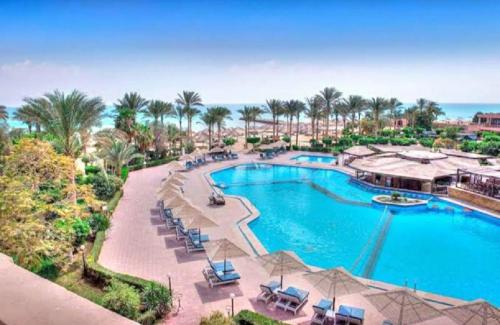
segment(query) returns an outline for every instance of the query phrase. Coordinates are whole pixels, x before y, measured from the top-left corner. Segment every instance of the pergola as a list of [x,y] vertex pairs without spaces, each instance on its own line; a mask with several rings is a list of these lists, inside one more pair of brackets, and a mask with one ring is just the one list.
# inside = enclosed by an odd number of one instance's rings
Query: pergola
[[500,170],[494,168],[488,167],[481,167],[483,168],[471,169],[457,169],[457,187],[460,188],[487,196],[495,198],[500,199]]

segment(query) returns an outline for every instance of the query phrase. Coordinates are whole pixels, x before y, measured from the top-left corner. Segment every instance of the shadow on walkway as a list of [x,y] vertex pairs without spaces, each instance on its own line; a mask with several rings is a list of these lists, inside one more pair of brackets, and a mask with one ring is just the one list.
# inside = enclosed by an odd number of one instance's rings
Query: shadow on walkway
[[223,285],[219,287],[210,288],[206,281],[203,281],[194,283],[196,289],[202,303],[209,303],[217,301],[227,300],[230,305],[230,294],[233,293],[237,297],[243,296],[242,292],[237,284],[231,285]]

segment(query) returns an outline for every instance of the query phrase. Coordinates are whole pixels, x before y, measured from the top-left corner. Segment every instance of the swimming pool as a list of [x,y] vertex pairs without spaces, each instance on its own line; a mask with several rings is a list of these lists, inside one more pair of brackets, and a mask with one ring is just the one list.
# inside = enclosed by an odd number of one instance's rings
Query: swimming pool
[[454,297],[470,300],[482,297],[500,306],[500,220],[475,211],[469,213],[461,207],[432,196],[422,195],[431,199],[425,208],[396,208],[386,209],[371,203],[371,198],[379,192],[370,187],[358,185],[350,181],[350,177],[338,171],[263,164],[253,164],[233,167],[212,173],[212,179],[218,184],[224,184],[224,193],[246,197],[259,209],[261,215],[248,225],[268,251],[293,250],[308,264],[325,268],[343,266],[354,274],[398,285],[417,285],[418,289]]
[[330,156],[315,155],[303,154],[305,155],[301,155],[291,158],[299,162],[320,163],[332,164],[335,160],[336,162],[336,157]]

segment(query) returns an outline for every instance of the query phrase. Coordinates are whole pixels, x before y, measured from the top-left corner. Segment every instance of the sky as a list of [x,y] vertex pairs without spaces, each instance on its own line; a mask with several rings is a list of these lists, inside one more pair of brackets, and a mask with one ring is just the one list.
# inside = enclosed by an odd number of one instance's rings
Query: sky
[[267,98],[290,99],[305,99],[327,86],[334,86],[346,94],[358,94],[368,97],[396,97],[405,102],[412,102],[420,96],[440,102],[473,103],[500,103],[500,1],[424,1],[281,1],[277,0],[267,1],[48,1],[42,2],[1,0],[0,8],[0,103],[9,106],[18,106],[26,96],[39,96],[55,89],[66,91],[78,89],[92,96],[100,96],[109,105],[128,91],[139,91],[144,97],[172,101],[181,90],[199,91],[204,103],[262,103]]

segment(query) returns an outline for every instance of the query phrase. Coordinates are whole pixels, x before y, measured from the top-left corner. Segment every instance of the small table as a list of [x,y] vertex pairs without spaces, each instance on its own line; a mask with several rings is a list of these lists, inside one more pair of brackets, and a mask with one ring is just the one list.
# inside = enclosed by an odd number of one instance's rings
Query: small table
[[325,320],[326,322],[333,321],[335,324],[335,311],[331,309],[328,309],[325,314]]

